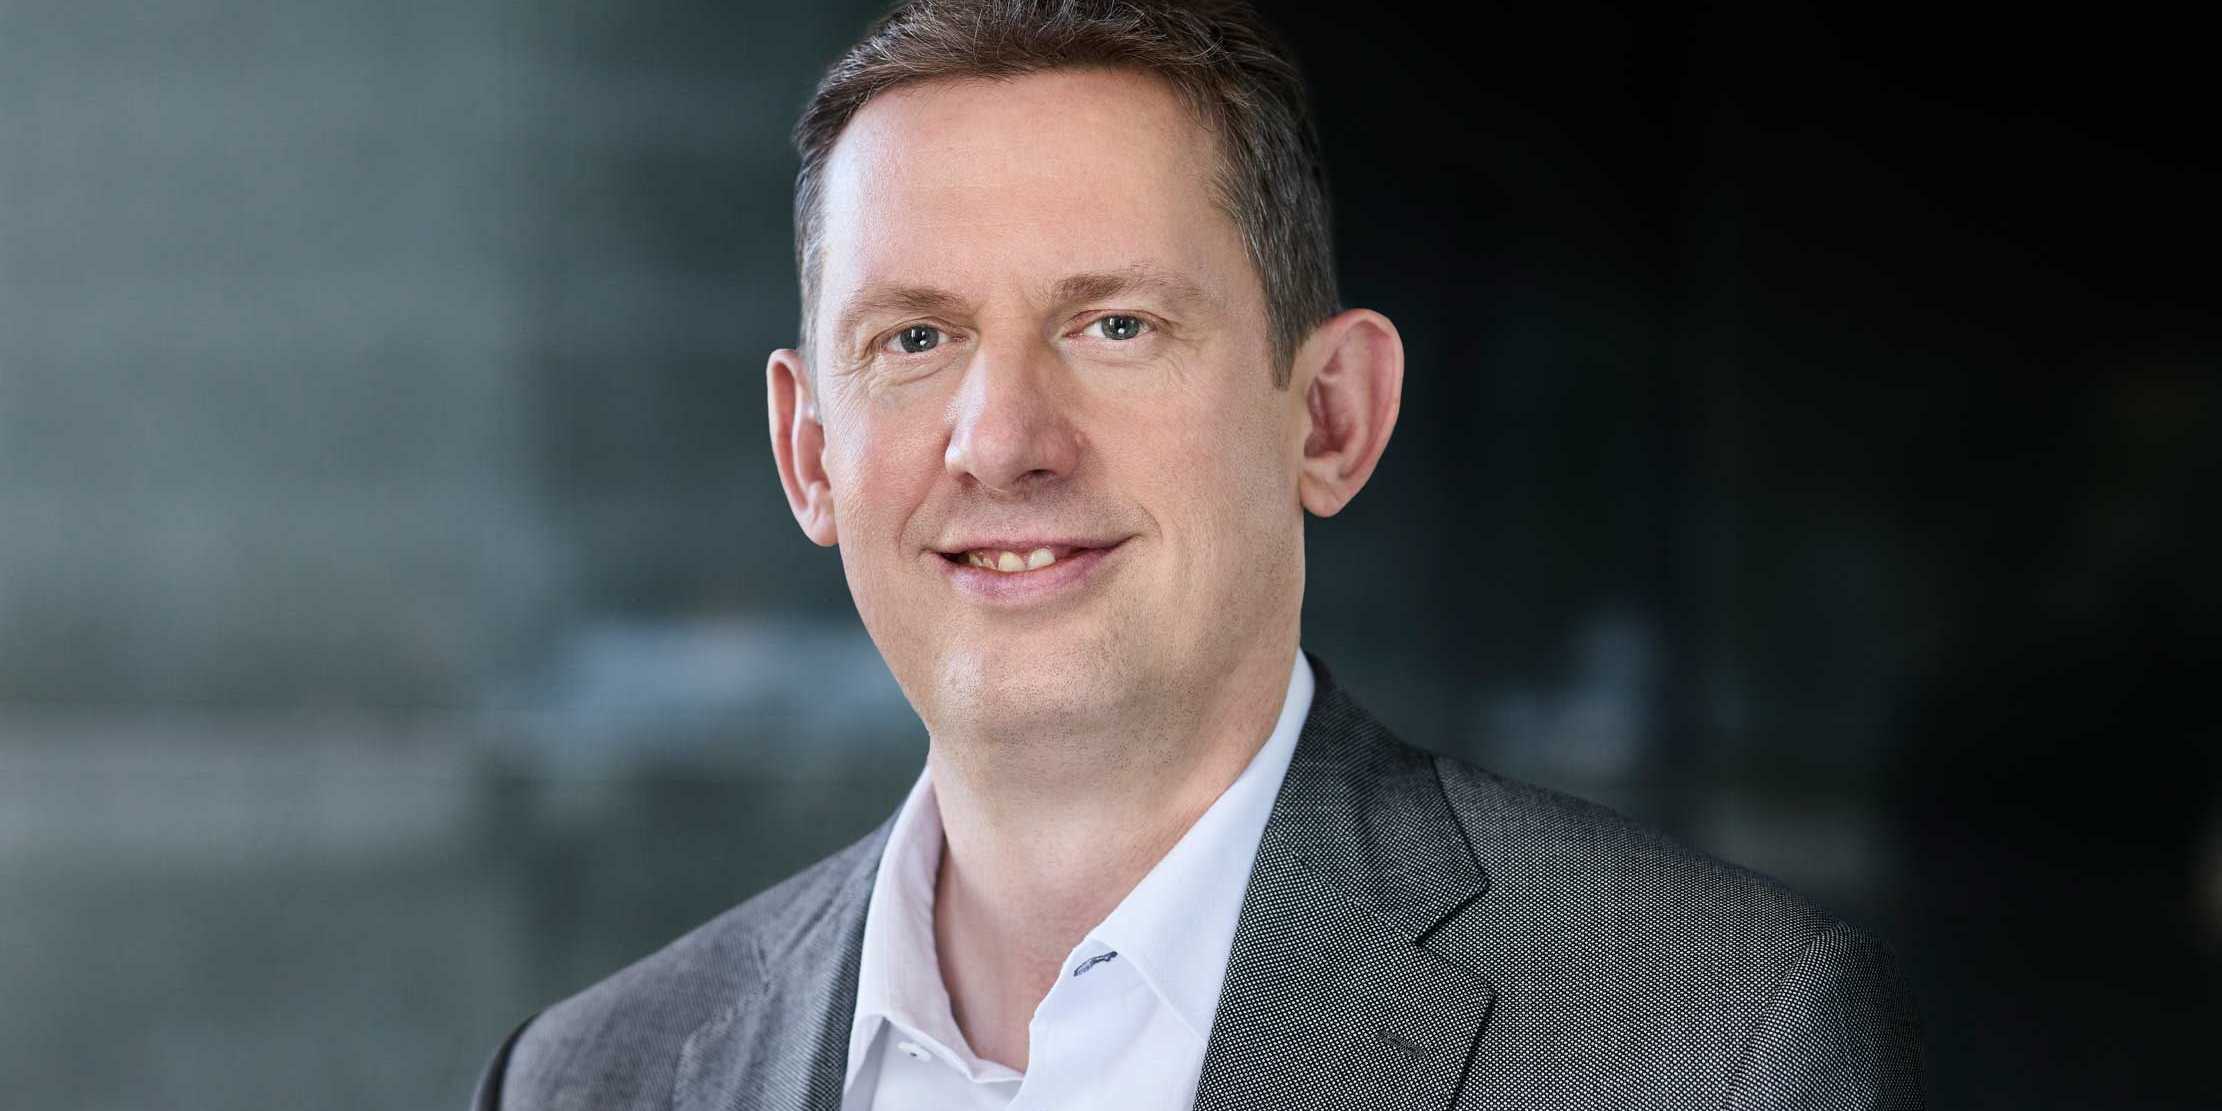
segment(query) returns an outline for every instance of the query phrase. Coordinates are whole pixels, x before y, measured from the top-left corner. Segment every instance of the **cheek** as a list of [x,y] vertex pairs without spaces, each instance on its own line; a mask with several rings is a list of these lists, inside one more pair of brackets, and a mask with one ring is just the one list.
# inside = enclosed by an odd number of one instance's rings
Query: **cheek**
[[901,539],[900,530],[925,499],[941,471],[942,443],[927,422],[864,409],[845,414],[836,426],[828,429],[826,464],[841,529],[842,546],[875,549]]
[[854,602],[869,631],[884,644],[905,644],[920,632],[913,628],[917,595],[908,577],[917,570],[922,546],[932,538],[914,533],[914,526],[942,471],[941,444],[921,422],[889,419],[887,414],[848,412],[828,432],[826,467],[834,502],[841,560]]
[[938,457],[922,461],[916,457],[916,441],[886,436],[889,429],[858,423],[844,429],[848,435],[828,445],[827,472],[834,496],[839,542],[839,556],[857,614],[900,681],[910,678],[908,663],[917,646],[931,636],[933,629],[914,581],[921,538],[911,535],[910,526],[930,493],[933,477],[938,471]]
[[1187,521],[1197,562],[1240,567],[1255,564],[1262,551],[1285,546],[1295,503],[1294,478],[1284,434],[1274,412],[1246,397],[1238,410],[1235,399],[1226,399],[1198,419],[1183,422],[1181,435],[1165,446],[1168,465],[1161,467],[1158,481],[1165,483]]

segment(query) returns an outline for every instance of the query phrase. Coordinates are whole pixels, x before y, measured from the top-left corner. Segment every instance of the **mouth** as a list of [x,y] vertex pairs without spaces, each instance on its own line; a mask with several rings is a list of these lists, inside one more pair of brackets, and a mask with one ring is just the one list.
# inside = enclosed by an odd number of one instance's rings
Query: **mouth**
[[1102,540],[995,539],[967,540],[961,548],[938,551],[947,580],[962,595],[982,604],[997,606],[1040,605],[1057,599],[1081,597],[1099,579],[1112,555],[1123,546],[1125,538]]
[[1000,574],[1018,575],[1039,571],[1086,552],[1102,550],[1110,545],[1092,546],[1062,543],[1021,543],[1004,546],[990,545],[940,553],[949,562]]

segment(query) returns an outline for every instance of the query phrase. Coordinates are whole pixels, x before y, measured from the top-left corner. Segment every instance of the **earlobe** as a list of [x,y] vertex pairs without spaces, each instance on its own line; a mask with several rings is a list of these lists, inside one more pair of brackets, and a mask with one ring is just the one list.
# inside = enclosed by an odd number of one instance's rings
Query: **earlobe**
[[807,369],[799,353],[791,349],[774,350],[767,363],[767,406],[771,444],[779,477],[793,515],[807,537],[821,546],[833,546],[838,538],[830,485],[823,461],[825,439]]
[[1401,407],[1404,350],[1394,325],[1384,316],[1370,310],[1352,308],[1317,327],[1298,355],[1300,366],[1296,379],[1305,390],[1305,434],[1298,495],[1307,510],[1323,518],[1340,512],[1367,482],[1387,445]]

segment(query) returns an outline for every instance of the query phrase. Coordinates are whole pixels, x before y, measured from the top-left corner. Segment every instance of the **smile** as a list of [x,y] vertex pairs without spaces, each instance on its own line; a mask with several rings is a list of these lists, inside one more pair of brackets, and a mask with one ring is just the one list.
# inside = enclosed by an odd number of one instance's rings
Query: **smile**
[[[1058,552],[1050,547],[1036,547],[1022,554],[1014,550],[974,549],[961,554],[964,561],[974,567],[1006,574],[1017,574],[1040,570],[1055,563],[1059,557]],[[1072,549],[1068,548],[1065,554],[1071,554]]]
[[1078,543],[1041,540],[971,540],[963,547],[938,552],[945,579],[962,595],[982,604],[1002,606],[1041,604],[1060,598],[1076,597],[1088,591],[1115,552],[1124,546],[1121,538]]

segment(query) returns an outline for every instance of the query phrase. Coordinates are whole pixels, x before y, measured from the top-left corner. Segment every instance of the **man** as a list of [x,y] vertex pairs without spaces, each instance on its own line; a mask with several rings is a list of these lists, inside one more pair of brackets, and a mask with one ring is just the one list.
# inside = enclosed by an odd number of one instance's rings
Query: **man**
[[1297,71],[1244,7],[1168,0],[919,0],[892,13],[831,69],[801,121],[797,216],[803,340],[767,366],[773,454],[796,519],[812,541],[838,548],[859,614],[931,737],[925,771],[898,814],[867,838],[525,1024],[490,1064],[479,1103],[514,1108],[1347,1108],[1917,1106],[1911,1023],[1875,945],[1759,877],[1707,859],[1602,810],[1401,745],[1298,649],[1305,513],[1333,516],[1366,484],[1398,416],[1403,354],[1396,329],[1379,313],[1336,306],[1323,180]]

